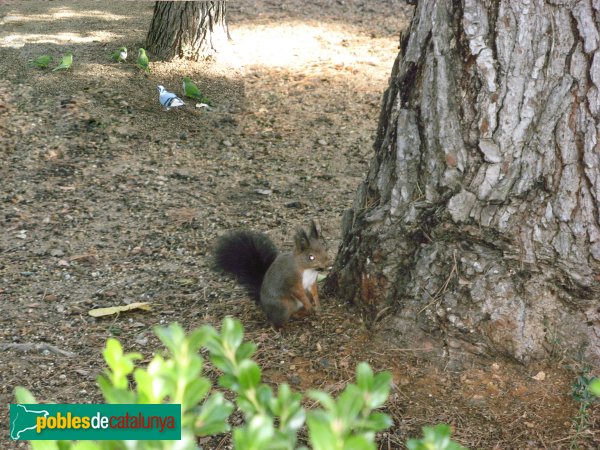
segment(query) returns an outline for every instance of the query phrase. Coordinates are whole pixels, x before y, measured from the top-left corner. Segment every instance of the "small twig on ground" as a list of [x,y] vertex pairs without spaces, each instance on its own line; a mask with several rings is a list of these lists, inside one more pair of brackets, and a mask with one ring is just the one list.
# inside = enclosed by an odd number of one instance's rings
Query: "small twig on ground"
[[453,266],[450,273],[443,286],[443,287],[442,291],[437,294],[440,294],[445,293],[447,290],[449,284],[452,277],[455,273],[458,275],[457,264],[456,255],[456,251],[454,251],[453,254]]
[[391,307],[392,306],[389,306],[382,309],[377,313],[373,323],[377,323],[383,316]]
[[220,450],[226,442],[227,440],[227,436],[223,438],[222,438],[218,445],[217,449],[215,450]]
[[391,349],[394,351],[403,352],[416,352],[420,351],[425,352],[430,352],[436,349],[432,348],[417,348],[419,347],[413,348],[405,348],[395,347]]
[[48,351],[53,353],[71,358],[77,356],[77,354],[69,351],[63,350],[53,345],[46,343],[10,343],[8,344],[0,344],[0,351],[12,350],[20,352],[37,351]]
[[433,305],[437,303],[440,299],[437,297],[432,296],[425,288],[422,288],[423,292],[424,292],[433,300],[427,304],[422,308],[418,311],[417,315],[419,315],[428,308]]
[[419,315],[429,307],[436,303],[440,301],[441,297],[447,290],[449,284],[454,274],[458,275],[456,253],[454,250],[453,255],[453,266],[448,276],[443,285],[437,291],[433,296],[425,289],[422,290],[428,294],[432,298],[432,302],[428,303],[416,314]]

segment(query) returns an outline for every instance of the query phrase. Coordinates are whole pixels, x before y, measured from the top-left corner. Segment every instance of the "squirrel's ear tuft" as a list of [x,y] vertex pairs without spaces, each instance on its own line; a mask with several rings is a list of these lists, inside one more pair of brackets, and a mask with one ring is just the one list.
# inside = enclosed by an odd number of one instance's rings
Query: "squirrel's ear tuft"
[[319,229],[315,221],[313,220],[311,220],[310,229],[310,235],[309,235],[311,239],[318,239],[319,237]]
[[294,238],[296,249],[301,252],[309,248],[310,246],[310,241],[308,236],[305,231],[305,230],[299,228],[296,233],[295,236],[295,240]]

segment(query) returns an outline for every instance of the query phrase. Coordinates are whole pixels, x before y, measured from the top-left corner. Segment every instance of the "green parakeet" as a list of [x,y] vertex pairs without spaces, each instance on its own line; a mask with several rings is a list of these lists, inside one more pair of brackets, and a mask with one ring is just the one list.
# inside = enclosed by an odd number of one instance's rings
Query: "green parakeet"
[[138,56],[136,65],[140,68],[147,71],[150,71],[149,65],[149,61],[148,57],[144,48],[140,48],[138,52]]
[[205,97],[204,97],[195,83],[188,77],[183,77],[183,87],[184,95],[187,97],[198,100],[202,103],[206,103],[206,104],[210,105],[210,101]]
[[127,48],[125,47],[120,47],[119,49],[115,51],[112,55],[112,59],[117,62],[125,62],[127,57]]
[[52,70],[54,73],[54,71],[63,70],[67,70],[72,67],[73,59],[73,55],[69,53],[63,56],[62,57],[59,65]]
[[30,60],[31,63],[39,68],[43,69],[47,68],[51,61],[52,61],[53,57],[49,55],[44,55],[40,56],[34,60]]

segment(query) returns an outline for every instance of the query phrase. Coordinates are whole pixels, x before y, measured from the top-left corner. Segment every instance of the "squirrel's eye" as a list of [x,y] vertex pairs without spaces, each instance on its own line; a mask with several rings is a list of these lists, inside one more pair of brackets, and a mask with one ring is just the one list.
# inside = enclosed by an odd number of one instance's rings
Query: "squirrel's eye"
[[311,260],[311,261],[315,260],[315,256],[311,254],[310,256],[309,254],[309,260]]

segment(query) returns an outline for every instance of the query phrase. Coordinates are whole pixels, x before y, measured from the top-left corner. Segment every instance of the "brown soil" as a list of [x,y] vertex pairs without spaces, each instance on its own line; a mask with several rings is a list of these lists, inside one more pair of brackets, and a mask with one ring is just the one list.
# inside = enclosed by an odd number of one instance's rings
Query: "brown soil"
[[[600,441],[598,406],[592,407],[586,424],[577,426],[579,405],[571,396],[571,387],[582,366],[557,353],[556,360],[527,367],[499,358],[466,357],[453,365],[428,341],[398,343],[388,317],[367,329],[354,307],[327,297],[320,316],[291,323],[283,335],[273,331],[239,286],[210,270],[210,248],[216,237],[230,228],[242,227],[268,232],[282,248],[289,248],[294,228],[317,216],[333,253],[339,242],[340,218],[368,168],[382,95],[397,50],[398,34],[408,23],[412,9],[400,0],[288,1],[255,0],[230,4],[230,27],[234,41],[213,63],[151,62],[152,73],[144,77],[130,64],[113,64],[108,55],[121,45],[128,47],[132,61],[143,42],[152,12],[152,2],[48,1],[9,2],[0,5],[0,76],[5,81],[0,87],[0,343],[48,343],[77,355],[70,357],[46,351],[0,351],[0,400],[11,403],[15,386],[24,385],[42,402],[78,402],[101,401],[94,380],[103,367],[101,350],[107,337],[118,336],[128,350],[140,351],[148,359],[161,348],[151,332],[152,326],[177,321],[191,329],[205,323],[218,325],[226,314],[239,318],[259,350],[257,358],[269,383],[289,382],[296,389],[321,388],[336,394],[352,378],[356,363],[365,359],[378,370],[391,370],[395,381],[387,409],[396,425],[378,437],[381,449],[402,448],[406,438],[420,434],[420,426],[441,422],[453,424],[455,438],[470,448],[597,448]],[[182,76],[190,75],[214,104],[213,111],[196,110],[191,101],[185,110],[164,112],[158,103],[156,84],[178,93]],[[135,301],[151,301],[155,309],[95,320],[87,314],[90,309]],[[73,70],[63,73],[31,68],[26,61],[47,53],[57,58],[68,51],[74,54]],[[227,435],[203,441],[204,448],[227,448]],[[4,424],[1,448],[24,447],[8,440]],[[8,408],[1,409],[0,417],[5,425]],[[543,370],[545,380],[532,378]]]

